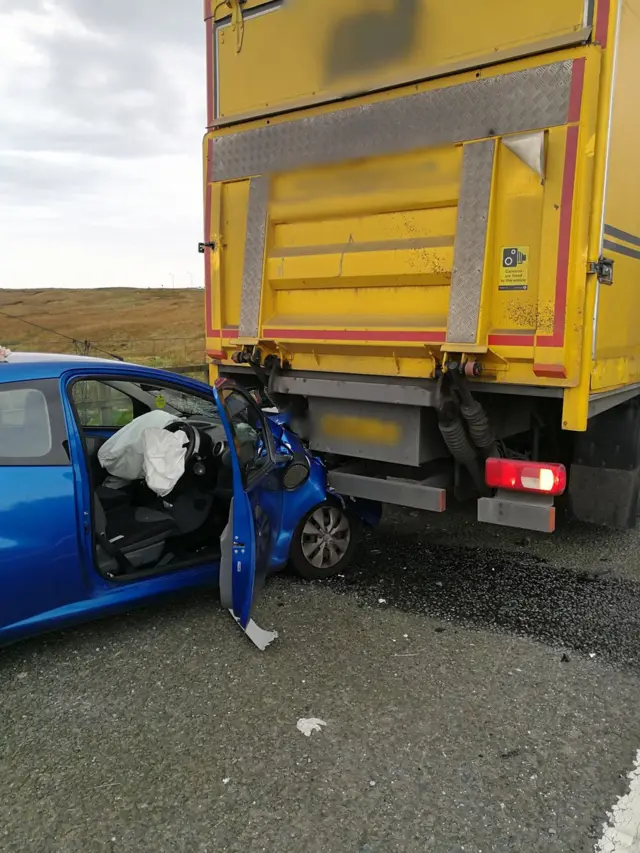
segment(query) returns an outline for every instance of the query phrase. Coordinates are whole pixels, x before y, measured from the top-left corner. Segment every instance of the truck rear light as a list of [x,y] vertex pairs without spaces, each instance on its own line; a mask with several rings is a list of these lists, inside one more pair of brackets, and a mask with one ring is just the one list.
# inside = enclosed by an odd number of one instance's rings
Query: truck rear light
[[565,491],[567,483],[566,469],[563,464],[525,461],[500,458],[490,458],[486,460],[485,476],[486,484],[492,488],[548,495],[560,495]]

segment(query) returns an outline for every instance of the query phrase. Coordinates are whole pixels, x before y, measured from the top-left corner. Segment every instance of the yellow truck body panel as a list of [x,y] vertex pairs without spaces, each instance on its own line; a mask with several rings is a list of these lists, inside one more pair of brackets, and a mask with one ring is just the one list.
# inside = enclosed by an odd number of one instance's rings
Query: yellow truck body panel
[[640,112],[638,108],[638,81],[640,77],[640,0],[625,0],[620,4],[617,47],[614,59],[609,161],[606,176],[606,191],[604,211],[604,253],[615,259],[615,286],[599,289],[595,318],[595,340],[592,354],[595,360],[592,372],[592,389],[599,391],[640,381],[640,167],[637,142],[640,132]]
[[[481,5],[473,0],[301,0],[220,4],[207,0],[205,7],[209,77],[209,128],[204,140],[207,350],[214,361],[225,365],[239,348],[255,345],[286,360],[294,371],[432,379],[451,357],[481,368],[483,383],[562,389],[564,429],[585,430],[593,395],[640,382],[640,160],[634,153],[640,119],[635,104],[640,42],[640,0],[541,0],[537,3],[498,0]],[[613,261],[613,284],[606,283],[607,265],[597,266],[603,255]]]

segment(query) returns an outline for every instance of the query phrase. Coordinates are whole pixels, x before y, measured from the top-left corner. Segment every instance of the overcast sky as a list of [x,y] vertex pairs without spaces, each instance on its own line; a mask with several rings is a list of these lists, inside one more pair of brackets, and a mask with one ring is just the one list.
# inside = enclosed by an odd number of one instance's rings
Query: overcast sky
[[203,264],[196,245],[202,237],[201,143],[205,121],[204,29],[201,0],[0,0],[0,288],[59,286],[161,286],[202,284]]

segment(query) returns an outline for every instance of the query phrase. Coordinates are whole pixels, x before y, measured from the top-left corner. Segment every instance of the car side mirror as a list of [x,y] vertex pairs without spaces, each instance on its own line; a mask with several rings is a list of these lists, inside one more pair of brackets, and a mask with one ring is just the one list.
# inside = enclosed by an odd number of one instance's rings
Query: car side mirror
[[305,453],[292,453],[286,461],[286,466],[283,473],[282,480],[283,487],[288,491],[293,491],[297,489],[305,483],[309,477],[311,468],[308,458]]

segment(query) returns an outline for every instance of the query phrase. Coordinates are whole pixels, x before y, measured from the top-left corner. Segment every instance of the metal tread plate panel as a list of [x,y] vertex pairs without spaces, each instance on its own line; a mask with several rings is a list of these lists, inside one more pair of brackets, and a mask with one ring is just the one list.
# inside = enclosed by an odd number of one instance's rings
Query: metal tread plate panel
[[462,175],[454,253],[447,333],[447,343],[472,344],[476,342],[482,290],[488,221],[495,150],[495,140],[467,144],[464,149]]
[[252,178],[250,182],[242,286],[241,308],[239,326],[239,337],[254,338],[258,337],[267,222],[269,183],[269,179],[265,176]]
[[568,121],[571,96],[572,60],[567,60],[525,70],[443,87],[368,104],[338,109],[327,113],[279,122],[248,130],[221,134],[213,138],[209,181],[229,181],[260,175],[341,162],[357,158],[378,156],[561,125]]

